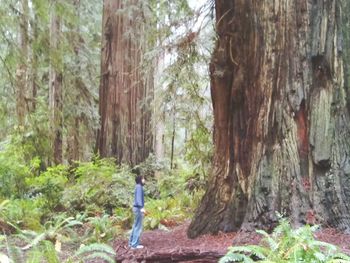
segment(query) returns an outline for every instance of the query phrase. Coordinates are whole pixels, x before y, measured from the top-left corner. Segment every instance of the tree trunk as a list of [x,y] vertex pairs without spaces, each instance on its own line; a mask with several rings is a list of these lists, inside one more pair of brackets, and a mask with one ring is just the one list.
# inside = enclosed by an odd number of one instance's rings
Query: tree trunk
[[[174,167],[174,156],[175,144],[176,126],[176,103],[174,103],[174,106],[172,114],[172,122],[173,126],[172,128],[171,145],[171,149],[170,162],[171,160],[170,167],[171,171]],[[176,97],[175,95],[174,97]],[[175,101],[175,98],[174,99]]]
[[53,152],[54,164],[58,164],[62,163],[62,136],[63,119],[62,110],[63,106],[62,101],[62,59],[59,48],[59,42],[61,26],[61,21],[60,17],[56,14],[55,5],[56,1],[53,0],[52,4],[52,8],[50,16],[50,68],[49,91],[49,103],[51,115],[50,118],[50,122],[52,137],[52,144]]
[[141,7],[142,2],[137,0],[105,0],[103,14],[103,29],[101,75],[99,110],[101,118],[101,126],[97,138],[97,149],[102,157],[115,157],[118,163],[124,162],[134,165],[144,161],[152,150],[152,132],[150,99],[152,101],[153,93],[153,78],[144,76],[141,65],[143,57],[142,53],[145,45],[142,27],[143,21],[139,21],[133,18],[143,18],[143,13]]
[[[71,27],[71,40],[75,55],[74,60],[75,64],[74,71],[74,84],[76,90],[73,96],[74,96],[73,103],[78,108],[80,104],[80,99],[81,95],[80,90],[84,87],[84,83],[82,79],[82,72],[81,66],[80,55],[82,47],[81,39],[80,20],[81,4],[80,0],[73,0],[73,4],[75,8],[75,15],[77,19],[77,24]],[[69,118],[69,121],[67,121],[69,128],[67,134],[67,157],[68,163],[72,164],[74,160],[75,161],[80,161],[80,129],[81,117],[79,111],[75,111]]]
[[274,1],[264,0],[216,0],[216,12],[218,41],[210,65],[212,95],[214,111],[215,145],[214,168],[206,192],[188,231],[190,238],[207,232],[230,231],[240,229],[271,228],[276,222],[275,210],[288,216],[294,224],[315,223],[345,229],[350,228],[350,141],[349,112],[347,107],[348,89],[344,82],[346,74],[344,48],[349,45],[349,38],[344,38],[343,33],[346,17],[350,12],[347,1],[323,0],[308,1],[300,0],[293,1],[283,0]]
[[38,24],[39,23],[38,19],[38,15],[34,9],[34,21],[32,24],[32,32],[33,36],[32,45],[31,50],[32,48],[31,67],[31,93],[29,96],[31,101],[30,106],[29,108],[30,112],[35,112],[37,105],[36,105],[38,89],[38,53],[35,48],[35,44],[34,42],[38,40],[39,35],[39,31]]
[[25,119],[27,111],[26,103],[28,88],[28,43],[29,45],[28,36],[28,19],[29,13],[28,0],[21,0],[21,12],[19,20],[20,22],[19,46],[20,48],[20,62],[16,72],[17,85],[16,98],[16,111],[17,115],[18,125],[22,127],[25,125]]

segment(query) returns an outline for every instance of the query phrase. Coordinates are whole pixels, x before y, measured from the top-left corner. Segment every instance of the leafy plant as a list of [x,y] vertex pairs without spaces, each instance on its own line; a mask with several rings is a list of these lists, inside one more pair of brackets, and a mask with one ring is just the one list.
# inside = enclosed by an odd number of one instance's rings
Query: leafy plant
[[114,207],[129,207],[131,203],[134,183],[133,184],[133,179],[127,167],[117,167],[113,159],[96,159],[94,162],[80,163],[74,172],[75,180],[71,184],[67,185],[64,192],[62,201],[65,207],[70,210],[83,211],[88,211],[92,214],[99,214],[104,213],[104,211],[111,213]]
[[65,230],[78,225],[82,225],[82,222],[81,222],[77,220],[73,217],[66,217],[65,214],[61,214],[51,221],[46,222],[44,226],[45,227],[45,231],[41,233],[31,232],[24,232],[22,231],[23,234],[28,234],[32,235],[32,239],[30,243],[22,248],[23,250],[27,250],[37,245],[42,241],[47,240],[51,241],[54,243],[58,241],[60,242],[60,239]]
[[30,196],[42,195],[45,201],[45,206],[50,210],[52,210],[60,204],[65,186],[65,185],[68,180],[68,167],[63,165],[58,165],[54,167],[49,167],[46,171],[40,174],[39,176],[26,178],[26,182],[30,190]]
[[115,227],[114,222],[114,218],[108,215],[109,214],[105,214],[101,216],[91,217],[87,218],[87,224],[91,226],[89,230],[88,231],[88,242],[103,243],[109,241],[116,236],[117,230]]
[[42,218],[46,211],[43,207],[45,202],[42,198],[38,197],[34,199],[18,199],[10,200],[6,204],[0,211],[0,216],[5,220],[23,229],[30,229],[38,231],[42,230],[41,222],[41,218]]
[[350,257],[343,253],[339,252],[336,246],[322,241],[315,240],[313,234],[318,228],[318,226],[311,226],[307,225],[294,230],[287,219],[281,218],[278,225],[271,235],[262,230],[257,230],[258,233],[264,236],[261,245],[256,245],[238,246],[230,247],[228,253],[220,259],[219,263],[238,262],[246,262],[248,263],[257,261],[262,262],[276,263],[289,262],[304,262],[335,263],[350,262]]
[[86,260],[98,258],[105,260],[106,262],[113,263],[115,262],[115,254],[116,256],[114,249],[108,245],[104,244],[96,243],[95,243],[85,246],[81,246],[79,250],[75,253],[74,258],[78,259],[80,263],[82,260]]

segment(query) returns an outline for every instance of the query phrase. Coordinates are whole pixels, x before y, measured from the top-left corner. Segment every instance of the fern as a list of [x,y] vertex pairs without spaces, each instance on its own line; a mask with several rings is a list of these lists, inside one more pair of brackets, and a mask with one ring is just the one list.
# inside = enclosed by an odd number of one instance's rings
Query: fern
[[84,259],[86,260],[94,258],[99,258],[104,260],[108,262],[114,263],[115,262],[114,258],[116,254],[114,250],[111,246],[104,244],[96,243],[95,243],[82,247],[75,253],[74,258],[79,259]]
[[47,263],[60,263],[57,253],[53,244],[49,241],[43,241],[42,244],[44,248],[44,254],[47,261]]
[[98,251],[101,252],[109,254],[115,255],[115,252],[113,248],[108,245],[104,244],[96,243],[94,243],[86,246],[82,246],[75,254],[75,256],[79,256],[85,253],[90,253]]
[[235,262],[250,263],[254,262],[251,258],[243,254],[236,253],[230,252],[229,251],[226,255],[219,260],[219,263],[226,263]]
[[111,256],[107,254],[100,252],[95,252],[83,258],[86,260],[93,259],[97,258],[102,259],[107,262],[111,263],[115,263],[115,261],[114,256]]
[[268,249],[261,246],[251,245],[247,245],[249,246],[237,246],[229,248],[230,251],[236,253],[242,253],[252,255],[257,257],[260,259],[266,259],[269,251]]
[[257,257],[260,262],[268,263],[297,262],[337,263],[350,262],[350,256],[339,252],[337,247],[332,244],[316,240],[314,238],[313,232],[317,230],[319,226],[313,226],[311,227],[307,225],[294,230],[286,219],[280,219],[280,222],[271,235],[262,230],[257,230],[258,233],[264,236],[260,246],[256,246],[252,245],[232,247],[229,248],[229,252],[222,258],[220,262],[253,262],[252,257]]

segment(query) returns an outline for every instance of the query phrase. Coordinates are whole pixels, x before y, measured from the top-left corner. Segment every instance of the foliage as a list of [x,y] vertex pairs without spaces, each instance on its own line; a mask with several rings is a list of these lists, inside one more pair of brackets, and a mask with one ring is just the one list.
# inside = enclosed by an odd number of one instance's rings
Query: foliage
[[41,198],[36,198],[34,199],[16,199],[10,200],[5,207],[0,210],[0,217],[6,221],[11,223],[21,228],[27,228],[39,231],[42,229],[41,220],[42,216],[47,212],[43,209],[45,201]]
[[116,219],[107,214],[104,214],[104,215],[92,217],[88,217],[86,220],[88,224],[90,227],[88,230],[88,238],[84,240],[86,241],[84,242],[93,243],[105,243],[112,240],[112,239],[116,237],[117,232],[117,228],[115,227]]
[[[100,29],[102,16],[101,11],[102,4],[91,0],[83,1],[62,1],[50,3],[42,0],[28,0],[28,12],[23,12],[21,1],[4,1],[0,7],[0,94],[3,99],[0,103],[0,141],[17,131],[21,141],[28,146],[26,152],[30,159],[34,156],[40,156],[44,165],[50,165],[52,151],[50,144],[49,114],[48,95],[49,72],[50,66],[61,69],[63,73],[64,105],[63,111],[64,121],[64,126],[62,131],[64,138],[69,139],[69,131],[75,131],[78,135],[81,147],[82,157],[86,158],[91,156],[93,142],[98,123],[97,103],[99,66],[100,60]],[[17,74],[21,65],[27,69],[26,86],[21,90],[25,95],[26,113],[24,126],[19,126],[16,117],[16,99],[19,93],[17,89]],[[59,45],[57,49],[52,50],[50,46],[50,12],[54,9],[62,21]],[[19,29],[26,24],[19,21],[25,18],[28,22],[28,30],[24,33]],[[28,40],[26,48],[19,44],[21,37]],[[23,48],[27,49],[28,52],[23,52]]]
[[68,181],[68,166],[59,165],[54,167],[49,167],[46,171],[42,173],[38,176],[26,178],[26,182],[30,190],[29,189],[28,196],[34,196],[38,194],[44,197],[45,202],[45,206],[50,210],[52,210],[59,206],[62,197],[66,182]]
[[84,163],[80,163],[74,171],[74,177],[63,193],[63,197],[62,201],[67,210],[88,211],[91,213],[100,213],[104,210],[111,213],[114,207],[129,207],[131,203],[134,184],[129,168],[123,166],[117,167],[113,159],[97,159],[92,162]]
[[315,240],[313,233],[318,229],[318,226],[311,226],[307,225],[294,230],[287,219],[281,218],[278,226],[277,226],[271,235],[262,230],[257,230],[258,233],[264,236],[261,245],[234,246],[229,248],[229,252],[219,261],[220,263],[233,262],[252,262],[256,261],[263,262],[279,263],[284,262],[329,262],[350,262],[350,257],[338,251],[337,247],[328,243]]
[[0,196],[7,198],[14,198],[23,197],[26,190],[25,179],[30,173],[30,168],[25,163],[23,152],[23,148],[18,148],[16,144],[12,143],[10,139],[5,141],[0,144]]
[[74,218],[75,217],[66,217],[64,213],[51,220],[46,222],[44,226],[45,228],[44,232],[39,233],[31,232],[26,232],[21,231],[23,235],[30,234],[32,239],[30,243],[24,247],[23,246],[23,250],[26,250],[31,248],[37,245],[42,241],[45,240],[49,240],[55,242],[60,239],[65,232],[64,231],[68,229],[78,225],[82,225],[82,223]]
[[194,189],[189,190],[187,185],[189,178],[191,178],[193,171],[192,167],[187,166],[186,163],[178,162],[178,167],[173,170],[164,169],[160,171],[157,177],[148,179],[146,183],[145,190],[148,197],[145,203],[145,208],[148,213],[145,217],[144,223],[145,229],[152,229],[168,227],[180,224],[191,217],[203,193],[201,190],[198,191]]
[[95,243],[86,246],[82,246],[75,254],[74,257],[79,259],[80,260],[86,260],[91,259],[98,258],[102,259],[107,262],[113,263],[115,262],[114,257],[115,257],[115,253],[113,248],[105,244]]

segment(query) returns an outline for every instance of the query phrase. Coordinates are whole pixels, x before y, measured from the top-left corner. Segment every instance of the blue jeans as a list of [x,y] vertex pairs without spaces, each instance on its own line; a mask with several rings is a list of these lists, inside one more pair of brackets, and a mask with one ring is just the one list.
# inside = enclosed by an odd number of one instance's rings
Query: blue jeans
[[133,207],[134,219],[134,223],[132,229],[132,230],[129,241],[129,246],[132,247],[136,247],[139,245],[141,232],[142,232],[142,223],[144,215],[143,214],[140,208]]

